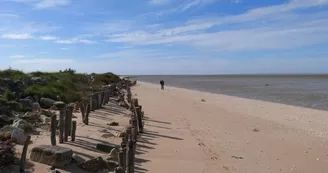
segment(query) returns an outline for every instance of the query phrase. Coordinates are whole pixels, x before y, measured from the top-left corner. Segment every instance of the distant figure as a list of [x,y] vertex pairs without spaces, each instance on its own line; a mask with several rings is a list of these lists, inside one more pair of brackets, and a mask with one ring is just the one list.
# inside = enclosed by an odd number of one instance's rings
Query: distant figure
[[164,90],[164,81],[162,80],[160,81],[161,89]]

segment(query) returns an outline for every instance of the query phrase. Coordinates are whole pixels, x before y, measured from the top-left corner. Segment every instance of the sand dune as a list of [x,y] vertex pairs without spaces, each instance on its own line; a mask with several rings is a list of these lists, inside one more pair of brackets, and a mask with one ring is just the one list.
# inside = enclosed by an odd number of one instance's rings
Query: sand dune
[[159,173],[163,172],[186,173],[226,173],[230,172],[247,173],[328,173],[328,152],[327,148],[328,128],[328,112],[298,107],[221,95],[168,87],[164,91],[160,90],[158,85],[138,82],[137,86],[133,87],[132,91],[137,97],[145,112],[146,119],[145,126],[146,130],[139,143],[137,165],[137,172],[154,172]]

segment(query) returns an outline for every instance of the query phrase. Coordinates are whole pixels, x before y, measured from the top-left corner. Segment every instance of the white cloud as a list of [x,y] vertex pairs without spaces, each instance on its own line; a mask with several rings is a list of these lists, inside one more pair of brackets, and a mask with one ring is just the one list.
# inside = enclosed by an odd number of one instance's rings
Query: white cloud
[[67,48],[60,48],[60,50],[66,51],[70,49]]
[[40,36],[40,39],[43,40],[56,40],[57,38],[53,36]]
[[[248,50],[277,49],[285,49],[324,43],[328,43],[328,27],[327,12],[319,12],[310,14],[304,13],[293,13],[294,10],[328,4],[328,0],[293,0],[285,4],[253,9],[243,14],[237,15],[219,17],[212,19],[200,19],[187,22],[185,25],[159,30],[155,32],[139,30],[125,33],[110,35],[107,41],[112,42],[140,45],[165,44],[181,44],[191,46],[195,46],[215,50],[227,50],[231,51]],[[236,29],[224,29],[224,25],[236,24]],[[266,20],[268,23],[261,23]],[[207,31],[211,28],[211,32]]]
[[13,59],[18,59],[25,58],[25,56],[23,55],[14,55],[12,56],[9,57]]
[[10,39],[29,39],[34,38],[29,34],[5,34],[1,36],[1,38]]
[[47,8],[51,8],[59,6],[64,6],[69,4],[72,2],[69,0],[42,0],[38,2],[34,5],[38,8],[41,9]]
[[78,38],[71,38],[73,39],[68,39],[56,40],[55,43],[62,44],[75,44],[79,43],[84,44],[95,44],[96,42],[91,40]]

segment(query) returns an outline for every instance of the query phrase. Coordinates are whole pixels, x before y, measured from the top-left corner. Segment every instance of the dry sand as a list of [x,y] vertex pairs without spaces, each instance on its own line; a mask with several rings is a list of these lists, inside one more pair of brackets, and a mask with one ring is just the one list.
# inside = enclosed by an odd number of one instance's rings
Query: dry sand
[[137,86],[132,88],[132,92],[139,100],[145,113],[145,132],[138,142],[137,173],[149,172],[154,173],[227,173],[231,172],[244,173],[328,173],[328,112],[317,110],[280,104],[221,95],[170,87],[166,87],[164,91],[159,89],[159,85],[138,82]]
[[[62,144],[58,144],[58,136],[56,137],[57,145],[69,148],[73,150],[75,154],[86,159],[93,158],[99,156],[108,157],[108,153],[101,152],[95,149],[97,143],[107,143],[120,145],[122,138],[114,137],[110,134],[115,134],[119,132],[123,132],[125,128],[129,123],[130,118],[128,114],[129,112],[128,110],[118,106],[116,103],[110,103],[104,106],[103,109],[99,109],[95,111],[90,113],[89,117],[89,125],[84,125],[82,122],[81,113],[73,113],[77,117],[72,119],[77,121],[76,141],[71,142],[69,136],[69,142]],[[30,144],[28,148],[27,161],[26,167],[32,170],[37,173],[47,173],[50,167],[50,166],[43,164],[37,163],[30,160],[29,161],[30,151],[34,146],[43,144],[50,145],[50,133],[40,129],[36,129],[39,133],[37,133],[31,136],[32,144]],[[57,169],[62,173],[66,173],[70,172],[75,173],[86,173],[88,172],[78,168],[75,164],[71,164],[63,169]],[[112,126],[106,125],[112,121],[119,122],[119,126]],[[16,146],[18,152],[22,152],[22,146]]]

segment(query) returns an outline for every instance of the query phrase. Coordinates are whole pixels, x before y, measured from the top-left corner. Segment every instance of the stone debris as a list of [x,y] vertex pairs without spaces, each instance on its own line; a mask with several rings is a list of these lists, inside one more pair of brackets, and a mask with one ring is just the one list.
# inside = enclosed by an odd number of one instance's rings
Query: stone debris
[[112,126],[119,126],[119,123],[117,122],[109,122],[111,123],[107,123],[107,125]]
[[30,159],[33,161],[45,164],[58,168],[63,167],[71,163],[73,153],[72,149],[67,148],[58,146],[44,145],[40,145],[35,147],[31,150]]

